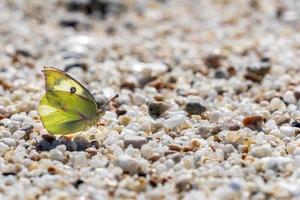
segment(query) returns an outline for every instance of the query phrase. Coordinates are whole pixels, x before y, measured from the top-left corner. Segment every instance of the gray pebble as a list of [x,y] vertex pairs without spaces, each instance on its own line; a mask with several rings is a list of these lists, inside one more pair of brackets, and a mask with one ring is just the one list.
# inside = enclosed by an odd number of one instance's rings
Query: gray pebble
[[74,138],[74,142],[78,143],[77,144],[77,150],[79,151],[83,151],[87,148],[91,146],[91,145],[88,140],[84,137],[79,136]]
[[168,107],[168,105],[166,103],[162,102],[153,102],[149,104],[148,108],[148,112],[151,117],[156,118],[160,117],[167,111]]
[[37,150],[40,151],[48,151],[52,149],[51,143],[47,141],[43,140],[39,142],[38,142],[36,146]]
[[141,146],[147,143],[147,139],[145,137],[139,136],[127,136],[126,138],[125,136],[124,143],[124,147],[126,148],[130,145],[131,145],[135,148],[141,149],[139,148],[143,147]]
[[2,138],[1,140],[0,138],[0,142],[1,142],[9,146],[10,147],[16,147],[18,143],[15,139],[11,138]]
[[68,151],[76,151],[78,147],[77,143],[74,141],[67,141],[63,143],[65,144]]
[[206,111],[206,107],[201,104],[198,102],[191,102],[187,103],[185,107],[185,111],[190,115],[199,115]]

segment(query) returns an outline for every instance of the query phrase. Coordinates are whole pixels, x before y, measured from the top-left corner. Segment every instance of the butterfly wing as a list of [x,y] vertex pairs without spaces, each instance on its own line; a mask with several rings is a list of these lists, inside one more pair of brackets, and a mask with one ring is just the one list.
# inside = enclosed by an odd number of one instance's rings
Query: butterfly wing
[[62,91],[48,91],[42,98],[38,109],[42,122],[47,131],[53,134],[66,134],[78,132],[83,130],[89,126],[94,120],[96,116],[97,110],[95,104],[91,101],[85,98],[73,93]]
[[55,68],[51,67],[45,67],[43,71],[45,76],[45,79],[46,91],[61,91],[70,92],[77,95],[87,99],[88,100],[92,102],[96,105],[96,102],[93,95],[81,84],[73,78],[64,72]]

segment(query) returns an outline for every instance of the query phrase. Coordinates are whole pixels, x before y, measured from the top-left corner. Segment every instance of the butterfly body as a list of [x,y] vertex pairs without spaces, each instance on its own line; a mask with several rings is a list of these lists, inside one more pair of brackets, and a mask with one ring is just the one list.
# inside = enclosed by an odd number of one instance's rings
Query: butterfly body
[[94,97],[86,88],[73,78],[64,72],[52,67],[47,67],[43,70],[45,77],[46,93],[42,96],[38,110],[42,123],[49,133],[54,134],[68,134],[82,131],[95,124],[99,120],[100,116],[99,108],[98,108]]

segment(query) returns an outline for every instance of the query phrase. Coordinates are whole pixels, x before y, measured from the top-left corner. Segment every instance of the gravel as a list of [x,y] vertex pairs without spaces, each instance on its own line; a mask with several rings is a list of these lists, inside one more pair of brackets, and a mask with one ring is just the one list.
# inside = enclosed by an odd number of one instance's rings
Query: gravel
[[[255,0],[233,1],[218,0],[204,1],[149,1],[143,0],[123,1],[89,0],[15,1],[0,1],[0,44],[2,48],[0,55],[0,199],[182,199],[186,200],[207,199],[299,199],[300,134],[300,121],[299,30],[300,2],[290,0],[285,1]],[[37,112],[40,98],[45,91],[42,70],[44,66],[53,66],[65,71],[88,88],[100,105],[118,92],[119,98],[107,105],[98,123],[81,133],[65,136],[52,136],[45,130]]]

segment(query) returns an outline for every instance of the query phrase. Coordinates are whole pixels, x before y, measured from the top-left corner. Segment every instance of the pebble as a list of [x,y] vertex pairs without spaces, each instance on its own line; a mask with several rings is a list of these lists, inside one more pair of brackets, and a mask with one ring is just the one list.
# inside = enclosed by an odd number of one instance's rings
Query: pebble
[[161,102],[151,102],[148,107],[148,112],[151,117],[156,118],[160,117],[167,111],[168,107],[169,106],[165,103]]
[[259,115],[251,115],[246,117],[245,117],[242,122],[243,122],[243,125],[253,130],[256,130],[261,128],[263,124],[263,117]]
[[255,157],[260,158],[271,156],[272,156],[272,149],[270,145],[268,144],[264,144],[266,145],[256,146],[252,148],[251,147],[250,154],[251,155]]
[[51,161],[52,160],[56,160],[62,162],[64,161],[64,157],[63,152],[57,149],[53,149],[49,151]]
[[182,115],[177,115],[175,116],[171,116],[169,119],[165,120],[164,125],[167,129],[171,129],[176,128],[180,126],[185,122],[186,118],[186,116]]
[[277,98],[273,98],[268,106],[268,109],[272,111],[279,110],[281,111],[286,109],[286,105],[278,98],[276,97]]
[[138,172],[139,168],[139,164],[137,160],[129,156],[125,155],[123,156],[119,156],[116,161],[116,165],[122,168],[123,170],[124,171],[129,173],[130,174],[136,174]]
[[280,127],[280,131],[285,137],[289,137],[290,138],[295,136],[295,128],[288,126],[282,126]]
[[77,146],[77,150],[79,151],[83,151],[87,148],[91,146],[91,145],[87,139],[83,137],[79,136],[77,137],[75,137],[73,141],[76,142]]
[[0,142],[0,152],[1,156],[4,156],[6,152],[10,149],[8,145],[2,142]]
[[88,147],[90,148],[85,149],[85,153],[86,152],[92,156],[98,155],[97,154],[97,149],[93,147]]
[[43,140],[39,142],[38,142],[36,146],[37,150],[40,151],[47,151],[51,150],[52,147],[50,142]]
[[291,125],[293,127],[300,128],[300,122],[298,121],[293,121]]
[[16,147],[18,143],[15,139],[11,138],[2,138],[1,140],[0,138],[0,142],[2,142],[4,144],[8,145],[10,147]]
[[25,131],[26,134],[28,134],[32,132],[33,128],[34,128],[32,124],[27,123],[23,123],[25,124],[22,124],[22,126],[20,130],[23,131]]
[[72,154],[71,153],[70,159],[70,163],[71,163],[73,167],[78,169],[81,168],[86,167],[88,166],[88,162],[86,157],[84,153],[85,152],[76,152]]
[[267,74],[270,72],[271,68],[271,66],[267,63],[263,63],[265,64],[259,64],[251,66],[247,68],[247,73],[245,74],[245,78],[251,80],[255,82],[261,82],[266,75]]
[[76,151],[78,146],[76,142],[74,141],[68,141],[64,142],[64,144],[65,145],[67,150],[70,151]]
[[147,139],[145,137],[139,136],[127,136],[126,138],[125,136],[124,143],[124,148],[126,148],[130,145],[131,145],[135,148],[136,148],[140,149],[143,145],[147,143]]
[[20,140],[21,139],[25,136],[26,132],[22,130],[17,130],[17,131],[13,133],[13,138]]
[[221,64],[223,63],[221,63],[224,58],[225,57],[217,53],[212,53],[214,54],[210,54],[204,58],[204,63],[205,63],[207,67],[212,68],[217,68],[221,67]]
[[190,115],[201,115],[202,113],[206,111],[206,107],[197,102],[191,102],[187,103],[185,107],[185,111]]

